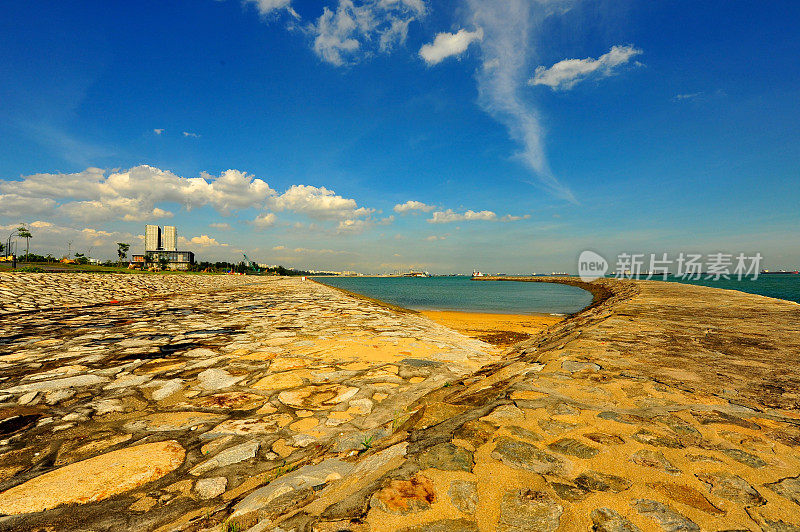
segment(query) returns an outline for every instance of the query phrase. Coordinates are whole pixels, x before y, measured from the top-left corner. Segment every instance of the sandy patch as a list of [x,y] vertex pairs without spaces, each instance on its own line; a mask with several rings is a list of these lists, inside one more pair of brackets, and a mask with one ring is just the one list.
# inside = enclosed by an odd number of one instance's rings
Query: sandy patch
[[537,334],[553,324],[560,322],[563,318],[559,316],[539,315],[509,314],[479,313],[448,311],[422,311],[421,314],[434,321],[468,336],[499,346],[506,346],[526,339]]

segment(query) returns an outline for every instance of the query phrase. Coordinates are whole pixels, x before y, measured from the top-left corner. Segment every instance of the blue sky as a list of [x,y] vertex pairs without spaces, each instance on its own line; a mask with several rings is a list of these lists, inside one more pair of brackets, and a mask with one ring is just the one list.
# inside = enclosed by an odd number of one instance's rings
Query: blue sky
[[324,2],[293,0],[195,0],[169,2],[5,2],[0,9],[0,223],[4,232],[19,222],[33,224],[32,251],[64,254],[67,246],[105,258],[114,256],[115,242],[130,241],[136,250],[144,223],[177,225],[185,246],[204,259],[238,259],[242,250],[262,263],[376,272],[413,267],[439,272],[479,270],[517,272],[573,270],[583,248],[611,257],[620,252],[762,252],[767,268],[800,266],[800,42],[797,38],[798,2],[608,2],[496,0],[333,0]]

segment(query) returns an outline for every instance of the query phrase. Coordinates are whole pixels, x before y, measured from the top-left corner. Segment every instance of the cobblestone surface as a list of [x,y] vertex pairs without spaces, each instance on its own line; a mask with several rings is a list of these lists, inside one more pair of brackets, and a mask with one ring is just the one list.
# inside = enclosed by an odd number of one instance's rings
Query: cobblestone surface
[[57,308],[82,306],[173,294],[229,288],[253,283],[258,278],[243,276],[167,274],[105,274],[83,273],[16,273],[0,272],[0,315],[12,313]]
[[[278,531],[399,530],[796,530],[800,525],[800,328],[800,305],[728,291],[666,283],[602,280],[588,287],[600,296],[596,305],[505,352],[445,329],[412,313],[399,312],[316,284],[292,279],[272,279],[254,286],[104,307],[16,315],[0,325],[0,512],[0,530],[222,530]],[[70,485],[62,480],[74,471],[104,466],[102,479]],[[149,444],[156,468],[142,468],[138,450]]]

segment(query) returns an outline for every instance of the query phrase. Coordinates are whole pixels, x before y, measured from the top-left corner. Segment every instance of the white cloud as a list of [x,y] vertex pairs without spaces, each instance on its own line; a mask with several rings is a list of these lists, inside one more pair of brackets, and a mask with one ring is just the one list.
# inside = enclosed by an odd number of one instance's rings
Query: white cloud
[[227,247],[229,244],[220,243],[215,239],[204,234],[203,235],[192,237],[191,239],[187,239],[181,236],[178,237],[178,241],[180,246],[188,248],[197,247],[205,248],[210,247]]
[[431,241],[444,240],[450,235],[440,235],[442,236],[435,235],[431,235],[425,238],[426,241]]
[[477,211],[468,210],[463,213],[458,213],[448,208],[446,211],[439,211],[433,212],[432,217],[426,221],[430,223],[448,223],[462,221],[473,221],[477,220],[492,221],[497,220],[497,214],[489,210]]
[[196,133],[184,131],[183,134],[184,137],[196,138],[200,138],[201,135]]
[[[75,219],[84,221],[119,219],[133,221],[172,216],[170,212],[155,205],[164,202],[173,202],[190,209],[196,206],[209,205],[223,214],[228,214],[233,210],[251,207],[261,207],[267,198],[276,194],[265,181],[236,170],[228,170],[216,177],[204,173],[198,178],[184,178],[158,168],[142,165],[127,170],[108,173],[94,167],[75,174],[36,174],[24,177],[19,181],[0,181],[0,194],[9,193],[13,196],[7,201],[0,202],[0,215],[13,216],[4,212],[3,206],[22,206],[26,215],[38,209],[54,211],[59,203],[58,212]],[[27,209],[24,202],[29,202]]]
[[627,63],[634,57],[642,53],[642,51],[631,46],[613,46],[610,51],[595,59],[591,58],[579,59],[570,59],[559,61],[549,68],[542,66],[536,68],[534,77],[529,80],[529,85],[545,85],[554,90],[570,90],[574,85],[592,75],[596,75],[605,77],[613,75],[617,68]]
[[162,128],[160,129],[153,129],[153,132],[157,135],[162,135],[165,130]]
[[114,197],[101,200],[77,201],[62,204],[57,210],[72,219],[85,222],[116,219],[121,219],[125,221],[141,221],[172,217],[173,213],[148,204],[145,200],[134,198]]
[[420,57],[429,65],[434,65],[451,56],[458,55],[466,51],[471,43],[483,39],[483,29],[479,27],[475,31],[471,32],[461,28],[456,34],[443,32],[436,35],[434,39],[433,43],[423,45],[419,52]]
[[254,4],[260,15],[265,16],[280,10],[285,10],[297,18],[298,16],[296,12],[292,9],[291,4],[292,0],[243,0],[243,4]]
[[274,225],[277,219],[276,214],[269,212],[257,216],[251,223],[255,226],[261,228],[266,228],[270,227]]
[[322,15],[307,29],[314,37],[314,50],[320,58],[333,65],[338,66],[355,63],[364,58],[378,52],[385,53],[390,51],[397,45],[405,43],[409,24],[423,16],[427,10],[425,2],[421,0],[363,0],[356,2],[352,0],[339,0],[335,10],[324,7]]
[[522,216],[519,216],[507,214],[500,218],[499,217],[499,221],[504,222],[518,221],[520,220],[529,219],[531,215],[527,214]]
[[693,100],[704,95],[702,91],[700,92],[680,94],[676,94],[673,98],[674,101],[678,101]]
[[400,204],[396,204],[393,208],[394,212],[401,213],[405,213],[415,211],[429,212],[436,208],[435,206],[426,204],[425,203],[413,200],[409,200],[404,203]]
[[336,219],[355,218],[370,215],[375,209],[359,207],[354,199],[345,198],[326,188],[307,185],[293,185],[282,194],[269,198],[268,205],[277,212],[288,210],[303,213],[313,218],[320,219]]
[[[8,194],[0,194],[0,217],[17,218],[24,217],[51,212],[57,204],[53,199],[37,197],[28,197],[13,193]],[[12,185],[5,188],[8,190],[13,190],[13,183],[19,183],[15,181],[13,182],[5,182]],[[0,191],[4,190],[0,188]]]
[[360,233],[375,223],[370,220],[358,219],[347,219],[339,222],[337,229],[337,232],[342,233]]
[[[83,222],[118,220],[136,222],[172,217],[175,205],[190,210],[196,207],[207,206],[226,216],[248,209],[257,209],[257,216],[250,223],[263,229],[276,223],[276,213],[286,211],[307,216],[315,220],[340,222],[346,220],[370,219],[369,224],[355,224],[363,228],[374,224],[386,225],[395,220],[392,216],[380,219],[371,219],[376,209],[359,206],[355,199],[344,197],[327,188],[308,185],[292,185],[281,194],[272,189],[266,181],[237,170],[227,170],[216,176],[203,172],[199,177],[187,178],[153,167],[142,165],[131,169],[108,172],[95,168],[72,174],[34,174],[15,181],[0,181],[0,217],[7,219],[29,219],[33,215],[49,214]],[[214,222],[209,226],[218,229],[231,229],[230,223]],[[308,226],[310,230],[317,227],[313,224]]]
[[478,211],[468,210],[462,213],[455,212],[451,209],[433,212],[432,217],[426,221],[430,223],[447,223],[465,221],[493,221],[506,222],[517,221],[530,218],[530,215],[518,216],[507,214],[499,218],[496,213],[488,210]]
[[480,44],[483,66],[476,74],[479,93],[479,102],[483,109],[507,128],[511,137],[521,145],[522,149],[517,155],[536,175],[539,186],[556,196],[571,202],[576,202],[573,193],[554,176],[547,161],[544,148],[544,130],[540,122],[539,113],[522,92],[530,56],[535,50],[531,37],[541,26],[543,20],[556,9],[561,9],[564,2],[553,5],[525,0],[468,0],[472,24],[483,29],[484,37]]

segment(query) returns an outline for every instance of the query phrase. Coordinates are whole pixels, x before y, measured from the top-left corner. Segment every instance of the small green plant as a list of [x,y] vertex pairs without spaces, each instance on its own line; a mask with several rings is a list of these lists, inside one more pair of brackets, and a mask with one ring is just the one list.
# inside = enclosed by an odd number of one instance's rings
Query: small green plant
[[369,436],[365,436],[362,442],[361,441],[361,446],[364,448],[359,451],[363,453],[367,451],[372,448],[372,442],[374,438],[374,434]]
[[411,414],[399,411],[400,410],[395,410],[393,419],[392,424],[392,431],[396,430],[409,418]]
[[43,273],[44,271],[42,268],[33,266],[28,266],[20,268],[19,268],[14,271],[20,272],[37,273]]
[[298,468],[298,464],[291,464],[287,466],[285,461],[283,461],[282,465],[272,470],[265,473],[264,476],[265,483],[268,483]]
[[227,519],[221,525],[221,532],[239,532],[242,530],[241,526],[238,522]]

